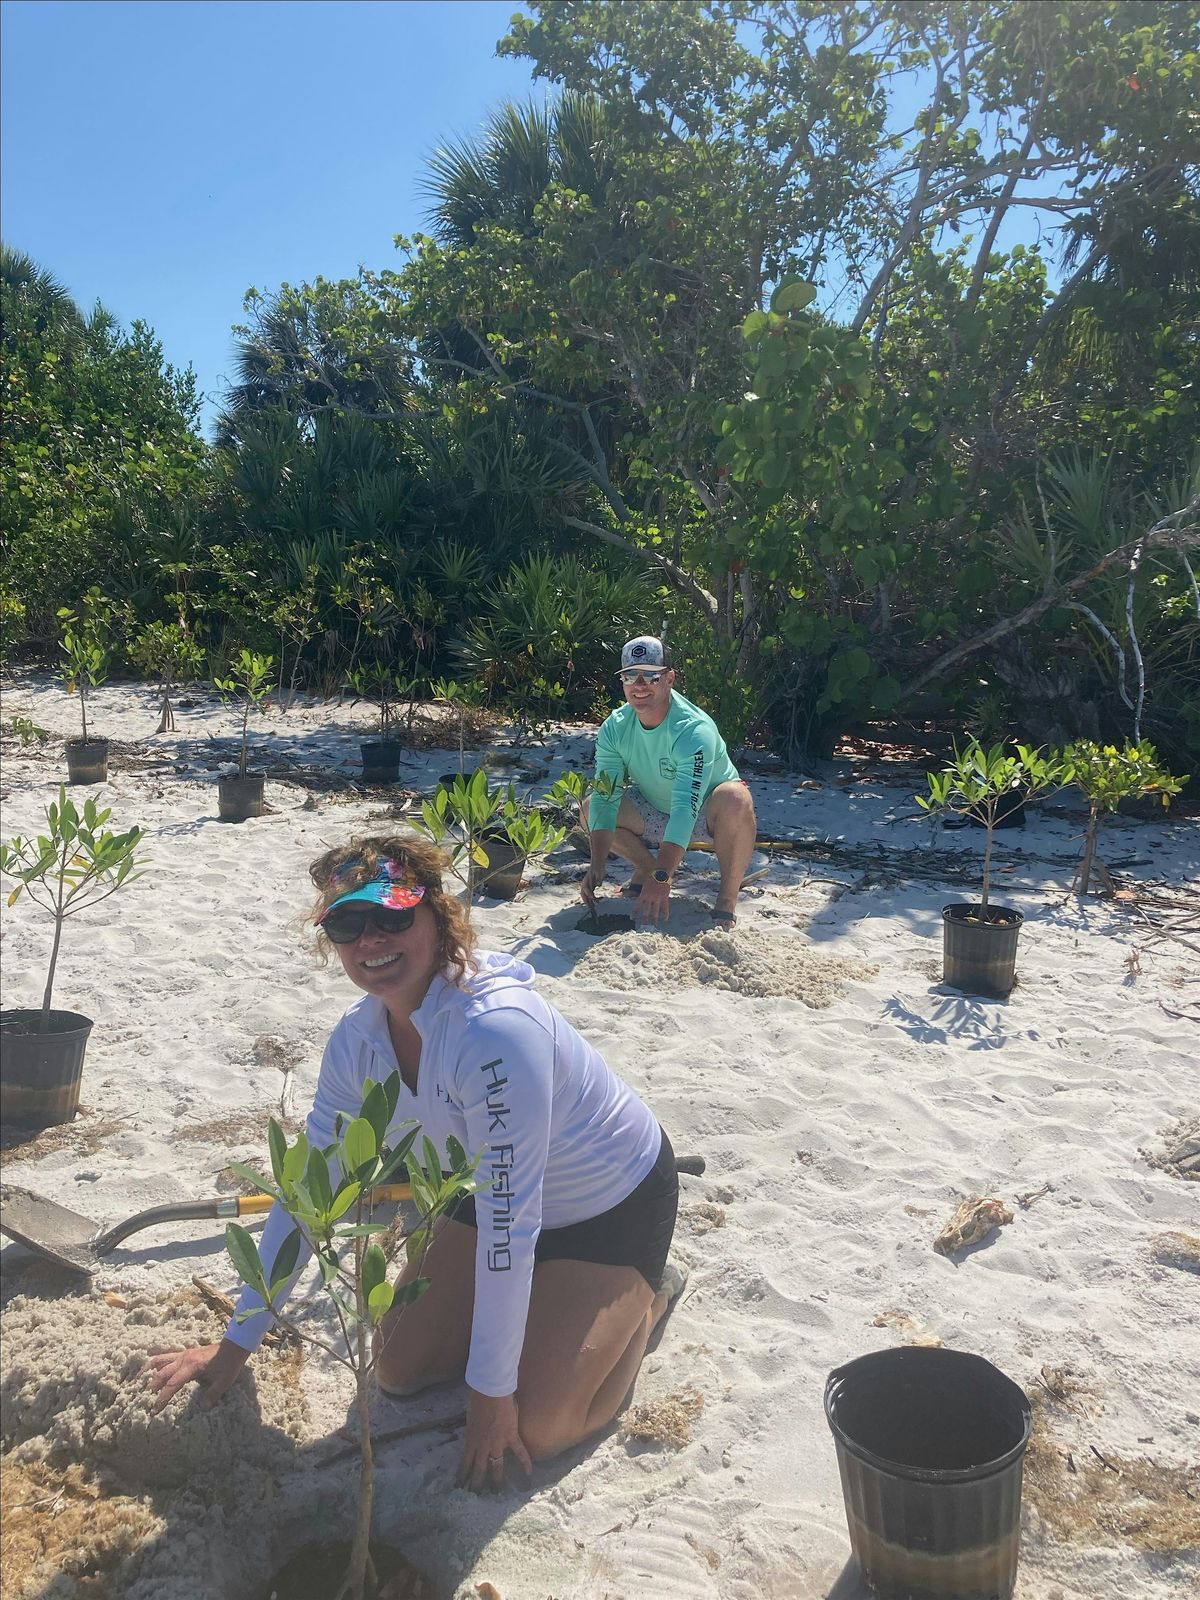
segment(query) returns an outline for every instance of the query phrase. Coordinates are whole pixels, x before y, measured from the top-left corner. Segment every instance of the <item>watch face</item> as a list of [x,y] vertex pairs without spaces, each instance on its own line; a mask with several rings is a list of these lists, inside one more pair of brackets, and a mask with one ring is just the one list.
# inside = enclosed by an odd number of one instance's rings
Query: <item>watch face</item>
[[670,883],[670,874],[661,868],[653,872],[653,880],[659,883]]

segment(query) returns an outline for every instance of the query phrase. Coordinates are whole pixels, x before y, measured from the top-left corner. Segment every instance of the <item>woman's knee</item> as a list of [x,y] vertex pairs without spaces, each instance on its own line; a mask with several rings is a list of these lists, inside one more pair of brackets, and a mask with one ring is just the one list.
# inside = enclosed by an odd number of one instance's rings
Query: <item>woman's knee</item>
[[551,1460],[583,1439],[586,1431],[586,1417],[554,1412],[539,1407],[519,1404],[519,1431],[526,1448],[533,1459],[539,1461]]

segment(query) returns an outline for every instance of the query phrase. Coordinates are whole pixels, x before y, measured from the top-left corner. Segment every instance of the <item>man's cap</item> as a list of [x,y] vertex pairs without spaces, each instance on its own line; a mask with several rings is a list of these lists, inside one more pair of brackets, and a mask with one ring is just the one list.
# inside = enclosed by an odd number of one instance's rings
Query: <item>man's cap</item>
[[[405,909],[417,905],[425,895],[425,887],[413,879],[406,865],[393,859],[383,859],[374,877],[362,885],[339,896],[331,902],[315,921],[319,926],[335,909],[354,902],[368,902],[394,909]],[[334,881],[349,876],[363,865],[360,859],[345,863],[335,876]]]
[[639,668],[665,669],[667,665],[663,644],[659,638],[652,636],[638,636],[628,641],[622,649],[620,671]]

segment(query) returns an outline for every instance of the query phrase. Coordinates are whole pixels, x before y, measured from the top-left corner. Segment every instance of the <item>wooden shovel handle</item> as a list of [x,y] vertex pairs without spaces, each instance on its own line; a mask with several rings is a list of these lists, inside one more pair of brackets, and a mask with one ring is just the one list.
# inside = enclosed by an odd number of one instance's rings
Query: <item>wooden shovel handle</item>
[[[237,1201],[237,1217],[256,1216],[269,1212],[275,1202],[271,1195],[262,1193],[239,1197]],[[411,1199],[411,1188],[409,1184],[381,1185],[368,1192],[371,1203],[407,1201]]]

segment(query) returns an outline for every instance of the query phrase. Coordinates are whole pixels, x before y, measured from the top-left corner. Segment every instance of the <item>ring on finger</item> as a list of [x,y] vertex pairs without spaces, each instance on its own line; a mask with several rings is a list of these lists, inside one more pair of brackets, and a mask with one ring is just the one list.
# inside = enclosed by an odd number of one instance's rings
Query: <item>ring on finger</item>
[[488,1455],[487,1460],[489,1465],[493,1465],[502,1464],[504,1459],[503,1455],[495,1456]]

